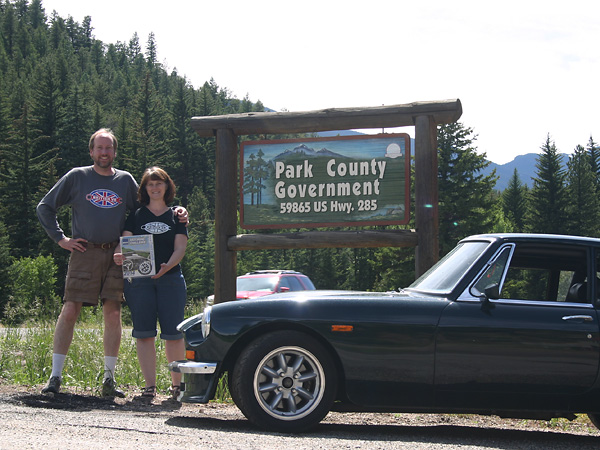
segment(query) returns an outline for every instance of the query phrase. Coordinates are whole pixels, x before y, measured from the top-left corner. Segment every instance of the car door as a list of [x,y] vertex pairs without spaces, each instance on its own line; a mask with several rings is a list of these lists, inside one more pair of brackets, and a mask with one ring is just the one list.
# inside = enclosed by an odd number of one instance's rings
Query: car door
[[[540,244],[515,243],[503,247],[474,284],[455,302],[445,309],[440,320],[436,342],[435,402],[439,405],[462,405],[477,408],[567,408],[571,396],[584,393],[591,388],[597,378],[600,355],[600,333],[593,291],[595,283],[587,284],[587,280],[592,280],[592,255],[584,246],[551,245],[540,248]],[[476,297],[486,282],[479,281],[498,278],[501,285],[500,298],[482,302]],[[587,285],[579,291],[579,298],[568,297],[572,287],[577,283]]]

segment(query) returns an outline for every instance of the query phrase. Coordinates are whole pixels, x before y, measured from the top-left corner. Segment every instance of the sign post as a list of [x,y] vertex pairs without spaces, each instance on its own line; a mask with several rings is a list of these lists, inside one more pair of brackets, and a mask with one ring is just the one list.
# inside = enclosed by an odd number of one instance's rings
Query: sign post
[[[219,116],[192,117],[191,126],[200,137],[216,137],[215,275],[215,303],[235,299],[236,252],[240,250],[267,248],[297,248],[389,246],[416,246],[416,276],[420,275],[438,260],[437,148],[436,125],[456,122],[462,114],[462,106],[459,99],[376,107],[331,109],[300,112],[256,112]],[[247,135],[283,134],[356,129],[405,127],[415,126],[415,192],[416,196],[415,215],[417,230],[388,230],[364,232],[333,231],[301,233],[251,234],[236,235],[237,215],[237,137]],[[275,180],[284,182],[287,187],[282,191],[290,201],[293,193],[288,184],[316,184],[307,181],[299,183],[287,176],[285,165]],[[359,190],[354,200],[331,198],[319,199],[310,197],[310,202],[323,201],[331,208],[331,201],[349,203],[358,211]],[[278,215],[272,211],[267,220],[258,219],[255,225],[281,225],[272,219]],[[328,167],[341,178],[337,161]],[[309,192],[312,188],[296,186],[296,197],[302,188]],[[337,219],[333,216],[328,218],[326,223],[336,223]],[[376,200],[369,194],[363,195],[363,200]],[[376,178],[371,178],[371,187],[375,188]],[[297,204],[298,218],[304,217]],[[280,201],[279,206],[281,215],[281,203],[295,203]],[[409,211],[406,202],[405,215]],[[308,165],[302,172],[310,170]],[[379,198],[376,205],[379,210]]]

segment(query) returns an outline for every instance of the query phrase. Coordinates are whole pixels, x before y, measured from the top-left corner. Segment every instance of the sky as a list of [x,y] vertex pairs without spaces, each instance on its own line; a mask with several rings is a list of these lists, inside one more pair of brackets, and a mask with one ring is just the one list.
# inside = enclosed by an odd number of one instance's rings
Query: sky
[[[476,0],[359,0],[304,0],[296,2],[281,0],[105,0],[99,3],[79,0],[41,0],[48,18],[54,9],[63,18],[70,16],[81,24],[86,15],[92,18],[93,35],[105,43],[128,42],[136,31],[144,50],[149,33],[154,33],[159,60],[169,72],[175,69],[197,89],[211,79],[236,97],[259,101],[272,110],[297,112],[334,108],[391,105],[460,98],[463,110],[460,122],[474,131],[478,152],[499,165],[512,161],[519,154],[538,153],[549,135],[559,152],[571,154],[577,144],[586,146],[591,136],[600,143],[600,3],[595,0],[506,0],[499,2]],[[407,132],[414,137],[414,126],[385,131]]]

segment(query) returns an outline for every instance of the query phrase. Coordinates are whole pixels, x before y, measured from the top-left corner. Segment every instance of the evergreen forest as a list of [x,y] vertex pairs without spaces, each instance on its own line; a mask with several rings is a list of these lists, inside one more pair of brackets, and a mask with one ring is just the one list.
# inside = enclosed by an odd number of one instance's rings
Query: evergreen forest
[[[190,302],[199,302],[214,291],[214,175],[215,139],[199,137],[190,126],[190,117],[264,111],[266,106],[247,97],[239,99],[212,79],[196,87],[175,70],[168,71],[158,60],[159,43],[151,32],[143,49],[136,33],[126,42],[107,43],[94,38],[92,17],[86,16],[82,23],[45,12],[42,0],[0,0],[0,322],[15,324],[58,315],[69,254],[50,239],[39,225],[34,207],[57,180],[71,168],[91,164],[87,147],[90,134],[102,127],[112,128],[120,142],[115,167],[129,171],[139,180],[145,167],[159,164],[173,177],[178,189],[175,203],[186,207],[190,213],[189,242],[183,265]],[[598,192],[600,181],[600,148],[591,137],[582,137],[588,142],[572,150],[566,170],[562,169],[560,154],[549,134],[540,138],[540,149],[523,149],[539,152],[536,177],[532,189],[521,182],[517,170],[503,193],[494,190],[496,175],[482,175],[482,170],[489,165],[484,151],[477,149],[475,131],[461,122],[438,127],[440,255],[447,253],[464,236],[489,232],[534,232],[570,234],[600,237]],[[238,253],[238,273],[259,269],[295,269],[308,275],[319,289],[393,290],[414,282],[414,248],[381,248],[359,249],[321,249],[247,251]],[[59,222],[69,237],[70,209],[59,210]],[[289,136],[244,136],[248,139],[278,139]]]

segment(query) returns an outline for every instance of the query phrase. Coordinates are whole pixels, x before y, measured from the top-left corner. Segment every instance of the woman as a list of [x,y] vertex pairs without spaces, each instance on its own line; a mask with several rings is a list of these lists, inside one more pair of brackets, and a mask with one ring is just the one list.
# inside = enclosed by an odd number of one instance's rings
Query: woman
[[[167,173],[159,167],[150,167],[144,172],[138,192],[138,199],[142,206],[127,218],[123,236],[153,234],[155,261],[158,272],[150,277],[125,279],[124,292],[127,303],[130,309],[133,323],[133,336],[136,340],[138,358],[145,381],[145,387],[142,393],[142,397],[153,398],[156,394],[156,357],[155,338],[157,334],[156,324],[159,320],[161,331],[160,338],[165,340],[165,351],[168,362],[185,359],[185,346],[182,334],[175,328],[184,318],[184,309],[186,301],[186,285],[179,264],[185,253],[187,242],[187,227],[177,220],[173,211],[168,205],[175,197],[175,185]],[[180,392],[181,373],[171,372],[172,383],[171,390],[173,398],[177,399]],[[123,265],[123,256],[119,246],[114,253],[115,264]]]

